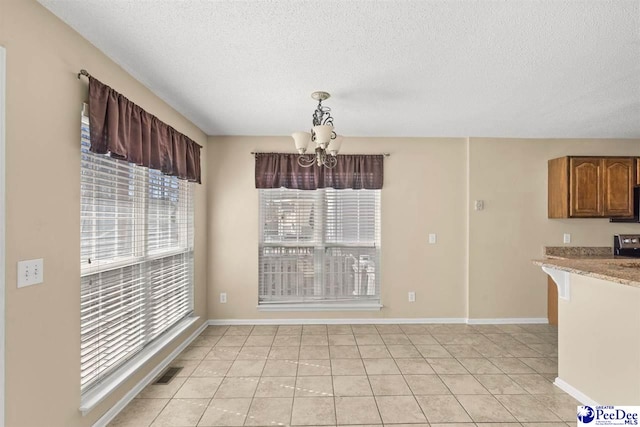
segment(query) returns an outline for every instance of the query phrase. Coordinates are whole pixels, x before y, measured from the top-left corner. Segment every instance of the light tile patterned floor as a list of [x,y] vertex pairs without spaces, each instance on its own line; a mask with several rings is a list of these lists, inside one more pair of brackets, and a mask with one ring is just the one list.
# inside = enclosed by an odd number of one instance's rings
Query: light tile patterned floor
[[547,325],[484,325],[476,326],[446,324],[442,325],[357,325],[209,326],[171,365],[184,367],[169,385],[150,385],[120,413],[110,426],[292,426],[392,425],[437,426],[444,423],[450,426],[558,426],[575,425],[577,401],[551,384],[557,373],[557,329]]

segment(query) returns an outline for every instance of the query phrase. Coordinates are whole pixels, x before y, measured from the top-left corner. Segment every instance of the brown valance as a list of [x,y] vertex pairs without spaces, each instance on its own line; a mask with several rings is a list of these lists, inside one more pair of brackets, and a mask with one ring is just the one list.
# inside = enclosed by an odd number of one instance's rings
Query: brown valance
[[89,108],[91,151],[100,154],[108,153],[111,157],[160,171],[165,174],[194,182],[201,183],[200,153],[201,146],[186,136],[147,112],[113,89],[90,76],[89,81]]
[[383,155],[337,155],[337,166],[331,169],[321,166],[302,167],[297,162],[298,154],[276,153],[257,153],[255,159],[255,182],[256,188],[278,188],[282,187],[292,189],[312,190],[330,187],[336,189],[381,189],[383,184]]

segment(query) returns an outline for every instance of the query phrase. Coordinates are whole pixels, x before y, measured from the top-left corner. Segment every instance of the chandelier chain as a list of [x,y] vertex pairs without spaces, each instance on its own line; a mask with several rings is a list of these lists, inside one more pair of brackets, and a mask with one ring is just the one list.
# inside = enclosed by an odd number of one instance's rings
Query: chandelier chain
[[329,125],[333,127],[333,118],[330,113],[332,108],[326,106],[322,106],[322,101],[320,100],[316,109],[312,116],[312,120],[313,126],[325,125]]
[[[311,167],[315,165],[319,167],[334,168],[337,164],[337,155],[340,145],[342,137],[338,137],[334,129],[334,122],[331,113],[331,108],[322,105],[322,101],[330,97],[329,93],[320,91],[312,93],[312,98],[318,101],[318,105],[312,115],[312,126],[310,134],[302,132],[297,132],[292,135],[296,144],[299,154],[297,162],[301,167]],[[306,153],[306,146],[309,141],[314,143],[316,146],[314,153]],[[329,152],[330,144],[333,148]]]

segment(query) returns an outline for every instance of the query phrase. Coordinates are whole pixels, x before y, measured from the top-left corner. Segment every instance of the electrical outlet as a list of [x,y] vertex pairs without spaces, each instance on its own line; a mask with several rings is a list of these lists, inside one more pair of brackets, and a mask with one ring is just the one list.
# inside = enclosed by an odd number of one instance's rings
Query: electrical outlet
[[227,294],[225,293],[220,293],[220,303],[227,303]]
[[484,208],[484,201],[482,200],[475,200],[474,207],[475,210],[478,211],[482,211]]
[[18,272],[17,277],[17,287],[20,288],[37,284],[43,283],[44,272],[43,265],[43,259],[35,259],[31,260],[19,261],[17,265]]
[[570,243],[571,243],[571,234],[567,233],[564,233],[563,237],[563,241],[565,244]]
[[435,244],[437,241],[437,235],[432,233],[428,235],[428,240],[429,244]]
[[409,293],[408,291],[408,301],[411,302],[415,302],[415,300],[416,296],[414,291],[410,291]]

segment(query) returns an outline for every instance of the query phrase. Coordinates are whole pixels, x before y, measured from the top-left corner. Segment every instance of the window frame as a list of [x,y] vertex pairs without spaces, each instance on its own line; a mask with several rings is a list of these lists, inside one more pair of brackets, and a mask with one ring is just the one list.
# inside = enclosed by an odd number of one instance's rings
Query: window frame
[[[259,240],[258,247],[259,269],[258,311],[369,311],[382,309],[381,298],[382,279],[381,270],[381,190],[336,190],[331,188],[312,190],[292,190],[282,188],[278,189],[259,189]],[[263,260],[264,248],[308,248],[313,250],[313,267],[314,287],[323,287],[323,296],[317,298],[303,297],[298,301],[288,301],[266,300],[263,294]],[[351,298],[344,296],[333,299],[326,297],[326,263],[330,258],[326,252],[335,248],[352,248],[373,249],[375,260],[375,294],[370,296],[360,294],[359,298]],[[372,225],[374,235],[371,240],[350,241],[330,239],[327,230],[330,216],[329,199],[337,200],[342,191],[369,192],[374,202]],[[279,197],[284,200],[286,191],[292,191],[291,199],[298,199],[299,195],[313,196],[301,198],[313,200],[313,229],[306,239],[277,240],[269,239],[266,232],[267,220],[266,214],[269,192],[280,192]],[[298,221],[293,227],[301,229],[299,213],[294,211],[293,215]],[[334,211],[334,218],[329,222],[335,225],[340,212]],[[333,192],[333,196],[329,196],[328,192]],[[355,200],[346,198],[347,202]],[[277,221],[279,227],[283,226]]]
[[[153,170],[129,164],[130,169],[135,171],[131,176],[129,185],[138,197],[134,197],[133,216],[137,220],[133,222],[132,251],[128,255],[93,263],[84,262],[81,252],[80,282],[92,277],[98,280],[103,273],[123,271],[129,266],[141,265],[140,280],[144,289],[143,309],[137,312],[144,318],[142,327],[134,331],[144,335],[143,344],[140,348],[129,353],[112,366],[100,371],[84,384],[82,374],[80,378],[80,409],[84,415],[89,412],[173,340],[199,320],[194,315],[194,292],[195,258],[194,254],[195,200],[193,184],[186,181],[177,181],[178,177],[169,177]],[[151,194],[154,179],[160,182],[158,191],[168,194],[173,190],[180,204],[175,210],[177,219],[173,225],[170,210],[162,211],[158,217],[156,229],[164,231],[161,221],[163,215],[169,218],[170,227],[168,233],[177,232],[177,241],[175,245],[170,245],[153,250],[149,248],[149,228],[153,221],[150,217]],[[166,259],[168,263],[175,262],[172,258],[180,256],[178,263],[181,274],[175,277],[170,291],[178,292],[179,298],[164,297],[158,300],[161,304],[176,304],[177,310],[169,312],[166,326],[161,322],[158,330],[158,319],[152,312],[149,298],[159,289],[151,279],[152,275],[175,274],[164,271],[165,265],[156,261]],[[81,118],[81,175],[85,169],[85,164],[92,164],[85,157],[88,139],[89,123],[85,113],[86,105]],[[87,202],[81,193],[80,214],[85,215],[88,211],[83,209]],[[85,342],[82,338],[85,321],[81,320],[81,345]],[[90,250],[91,256],[96,254],[95,242]],[[81,295],[81,310],[85,301]],[[171,186],[171,190],[166,190],[165,184]],[[116,243],[119,229],[116,225]],[[88,200],[95,201],[95,194]],[[109,158],[113,162],[125,162]],[[82,285],[83,293],[88,289]],[[127,288],[121,288],[126,294]],[[96,304],[103,304],[100,299]],[[86,350],[79,350],[86,355]],[[97,284],[98,291],[102,285]],[[83,234],[81,229],[81,243]]]

